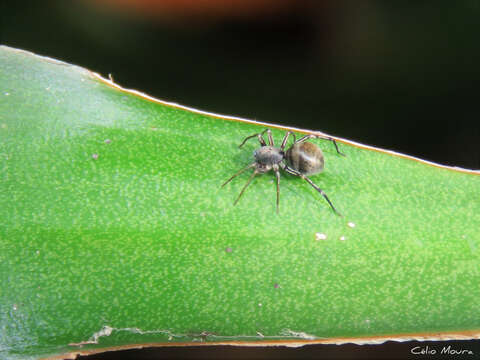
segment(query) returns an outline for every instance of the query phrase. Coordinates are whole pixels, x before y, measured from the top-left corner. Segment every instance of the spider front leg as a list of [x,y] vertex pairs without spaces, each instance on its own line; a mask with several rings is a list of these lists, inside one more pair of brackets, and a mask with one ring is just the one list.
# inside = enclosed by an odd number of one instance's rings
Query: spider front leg
[[240,193],[234,203],[234,207],[237,204],[247,187],[248,187],[253,179],[258,173],[258,172],[256,169],[251,175],[247,182],[242,189]]
[[284,150],[286,145],[289,137],[291,135],[293,135],[294,140],[294,144],[296,142],[296,138],[295,133],[294,133],[291,131],[287,131],[287,132],[284,137],[281,144],[280,148],[283,152]]
[[309,139],[314,138],[318,138],[326,140],[333,142],[334,145],[338,154],[343,156],[347,156],[344,153],[340,152],[337,144],[335,140],[331,137],[320,135],[309,134],[304,136],[298,140],[294,142],[294,144],[298,144],[304,142]]
[[283,165],[282,167],[286,172],[299,177],[305,180],[316,190],[322,195],[336,214],[343,217],[343,215],[336,210],[336,209],[324,191],[320,188],[308,178],[308,177],[301,173],[293,169],[292,169],[287,165]]
[[276,187],[277,193],[276,191],[277,196],[276,201],[276,207],[277,215],[279,212],[279,205],[280,187],[280,174],[279,169],[277,165],[276,164],[273,168],[276,178]]
[[264,132],[254,134],[245,138],[241,144],[239,146],[240,149],[249,139],[256,137],[258,137],[258,139],[262,147],[267,145],[263,137],[264,134],[267,133],[270,147],[271,146],[274,146],[274,143],[270,128],[263,131]]
[[223,183],[221,187],[223,187],[231,181],[236,177],[244,172],[249,169],[256,166],[256,163],[253,163],[247,166],[248,167],[243,168],[233,175],[233,176]]
[[[253,179],[259,172],[256,168],[253,173],[251,175],[249,179],[242,189],[240,193],[234,203],[234,207],[237,204],[246,189],[249,185]],[[236,177],[252,167],[256,167],[257,163],[253,163],[240,170],[225,182],[221,185],[222,188]]]

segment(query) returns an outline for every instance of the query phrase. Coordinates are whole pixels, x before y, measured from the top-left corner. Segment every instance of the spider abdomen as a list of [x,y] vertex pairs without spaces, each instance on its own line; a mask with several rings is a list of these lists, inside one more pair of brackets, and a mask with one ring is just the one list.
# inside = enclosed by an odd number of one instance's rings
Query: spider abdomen
[[286,153],[286,159],[288,163],[292,168],[305,175],[310,175],[319,173],[323,171],[324,165],[324,157],[322,152],[320,148],[316,145],[312,143],[308,142],[303,142],[295,144],[288,149]]

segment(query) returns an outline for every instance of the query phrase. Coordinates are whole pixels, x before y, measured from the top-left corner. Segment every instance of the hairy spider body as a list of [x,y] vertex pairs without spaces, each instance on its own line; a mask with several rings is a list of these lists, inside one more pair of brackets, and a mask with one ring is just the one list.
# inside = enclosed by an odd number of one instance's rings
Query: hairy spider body
[[258,171],[262,173],[270,171],[272,169],[273,165],[277,165],[283,161],[285,157],[285,153],[280,149],[275,147],[269,146],[265,146],[258,149],[254,152],[254,157],[257,163],[265,166],[266,171]]
[[[257,174],[262,174],[270,171],[274,171],[276,177],[277,193],[277,214],[279,210],[280,174],[280,168],[290,174],[300,177],[305,180],[321,194],[326,200],[334,212],[341,215],[335,208],[324,191],[312,182],[306,175],[311,175],[319,173],[324,169],[324,157],[320,148],[316,145],[305,141],[311,138],[320,138],[332,141],[335,146],[337,153],[344,156],[338,149],[336,142],[333,138],[320,135],[306,135],[297,141],[294,133],[289,131],[285,134],[280,147],[275,147],[270,128],[262,132],[249,136],[241,143],[239,147],[243,146],[247,140],[257,137],[261,145],[254,153],[255,162],[240,170],[224,183],[222,187],[239,175],[250,168],[255,168],[249,179],[234,202],[234,206],[238,202],[245,190]],[[285,152],[284,150],[290,135],[294,136],[294,144]],[[268,146],[262,136],[267,132],[269,144]]]

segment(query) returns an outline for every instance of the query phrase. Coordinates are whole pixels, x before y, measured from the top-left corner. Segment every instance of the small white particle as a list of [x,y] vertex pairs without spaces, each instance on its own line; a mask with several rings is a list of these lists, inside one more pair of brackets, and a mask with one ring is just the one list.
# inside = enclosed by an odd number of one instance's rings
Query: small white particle
[[341,236],[340,239],[341,240],[343,241],[347,239],[346,238],[345,236]]
[[109,144],[111,143],[111,140],[110,139],[106,139],[105,138],[104,143]]
[[348,225],[349,227],[354,228],[356,226],[355,223],[351,222],[349,222]]
[[258,306],[261,307],[262,305],[262,303],[259,303]]
[[93,155],[92,153],[92,158],[96,160],[97,158],[98,160],[99,155],[95,153]]
[[40,251],[38,249],[36,252],[36,255],[39,255],[40,253]]
[[263,334],[257,331],[257,335],[263,338],[265,336]]
[[13,304],[13,309],[15,312],[18,308],[16,304]]
[[5,96],[9,96],[11,94],[7,92],[6,91]]
[[327,239],[327,235],[323,233],[316,233],[315,236],[316,240],[323,240]]

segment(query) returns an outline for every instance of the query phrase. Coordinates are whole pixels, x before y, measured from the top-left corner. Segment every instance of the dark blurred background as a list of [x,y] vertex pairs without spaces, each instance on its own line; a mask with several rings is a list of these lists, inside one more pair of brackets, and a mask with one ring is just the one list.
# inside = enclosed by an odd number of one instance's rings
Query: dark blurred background
[[[23,0],[3,2],[1,6],[0,43],[70,62],[103,74],[112,74],[116,82],[125,87],[137,89],[158,98],[208,111],[317,130],[372,145],[394,150],[451,166],[480,169],[480,110],[478,98],[480,86],[480,0],[443,1],[394,1],[210,0]],[[345,358],[338,354],[361,358],[374,358],[373,353],[408,358],[409,349],[415,345],[392,343],[369,347],[313,345],[294,354],[284,350],[281,354],[319,358]],[[161,358],[196,354],[200,359],[223,354],[226,348],[194,351],[179,348],[136,352],[116,353],[114,358]],[[284,358],[273,350],[229,348],[229,356],[239,358]],[[463,349],[479,345],[466,342]]]
[[480,169],[480,110],[478,98],[480,86],[480,2],[476,0],[454,1],[390,1],[214,0],[106,0],[46,1],[25,0],[5,2],[0,31],[0,43],[56,58],[91,69],[106,76],[110,73],[121,86],[140,90],[158,98],[213,112],[318,130],[364,143],[394,150],[444,164],[476,169]]

